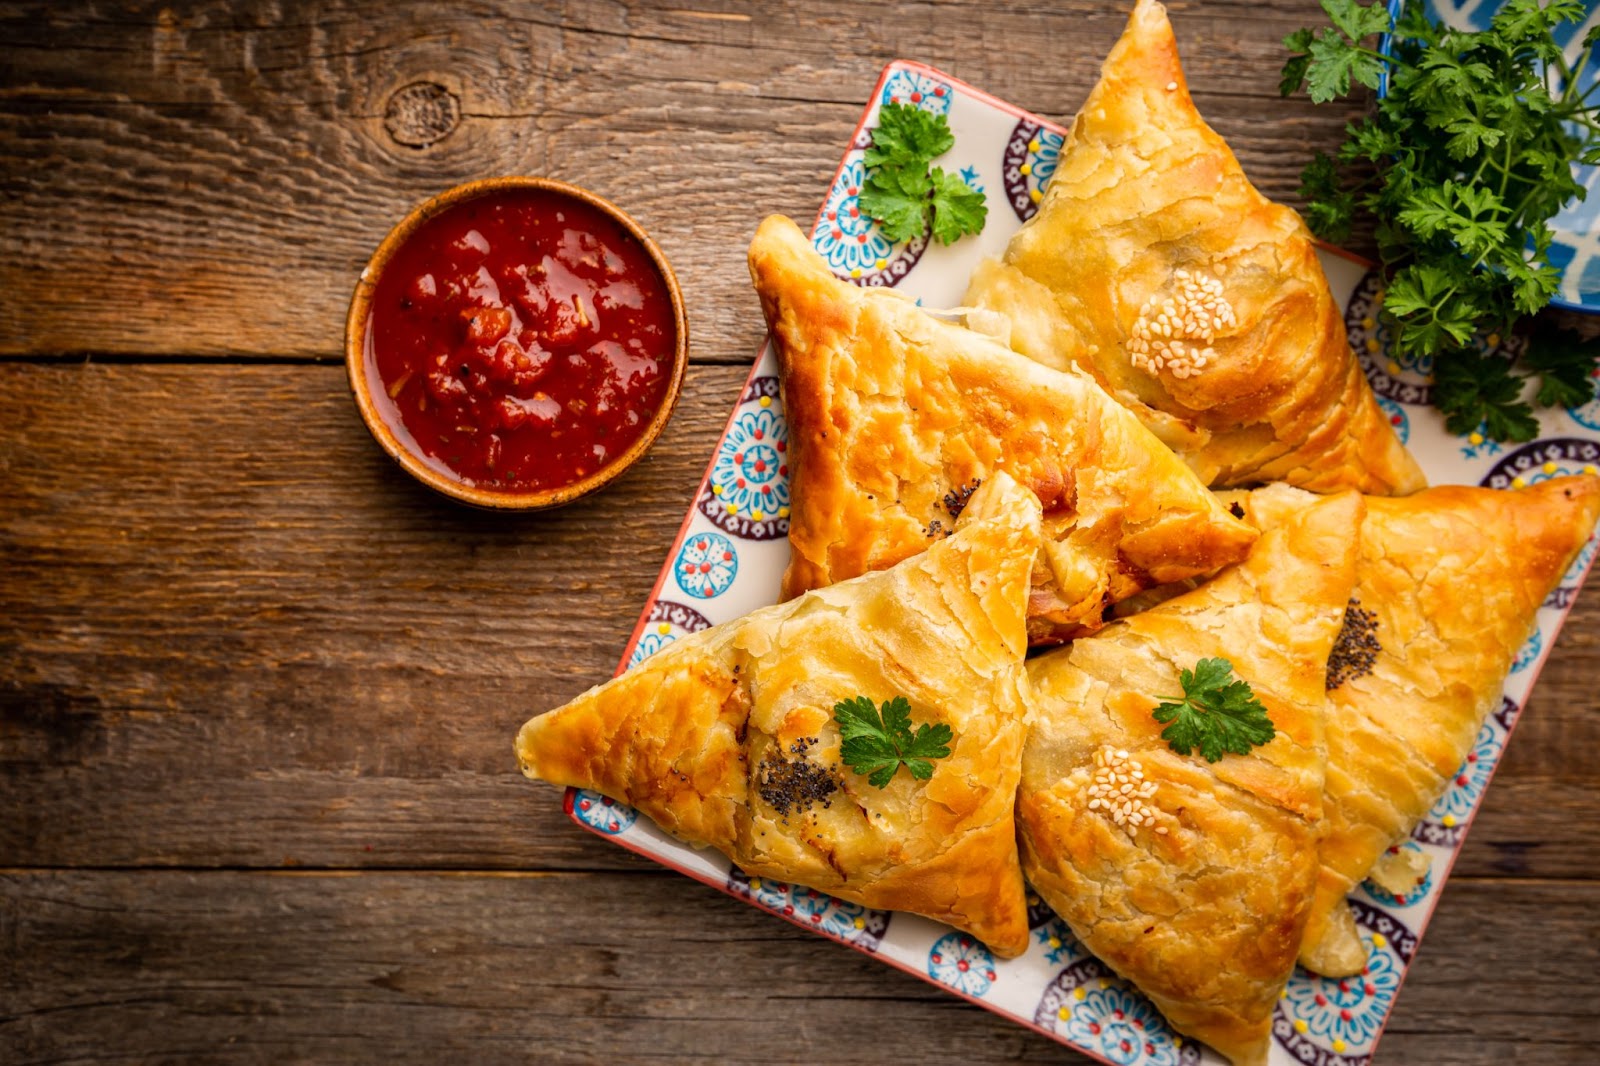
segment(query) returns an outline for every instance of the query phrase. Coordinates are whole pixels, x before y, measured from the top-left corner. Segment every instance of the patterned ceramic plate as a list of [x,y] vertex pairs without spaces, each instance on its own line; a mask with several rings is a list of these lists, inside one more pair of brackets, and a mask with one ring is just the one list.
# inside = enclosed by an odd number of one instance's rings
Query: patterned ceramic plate
[[[1596,195],[1596,183],[1600,176],[1600,167],[1573,165],[1573,172],[1590,195],[1587,199],[1570,204],[1550,221],[1554,236],[1549,261],[1562,272],[1562,282],[1552,305],[1570,310],[1587,313],[1600,313],[1600,195]],[[1498,0],[1424,0],[1427,17],[1454,29],[1475,31],[1487,28],[1501,4]],[[1600,22],[1600,0],[1586,0],[1587,15],[1580,23],[1558,29],[1554,35],[1569,65],[1579,57],[1585,35]],[[1591,63],[1579,76],[1579,89],[1587,91],[1597,79],[1597,64]],[[1391,17],[1398,18],[1406,0],[1388,0]],[[1388,53],[1388,41],[1385,37],[1381,50]]]
[[[813,228],[813,242],[839,275],[863,285],[893,286],[931,306],[957,305],[978,257],[998,251],[1035,208],[1063,144],[1063,129],[920,64],[899,61],[885,68]],[[1000,962],[973,937],[910,914],[875,911],[801,887],[743,876],[719,855],[685,847],[627,808],[591,791],[568,791],[567,808],[577,822],[641,854],[917,975],[1102,1060],[1120,1066],[1172,1066],[1223,1061],[1212,1052],[1177,1037],[1150,1003],[1079,945],[1064,924],[1031,896],[1031,948],[1020,958]],[[1540,627],[1518,656],[1500,709],[1487,720],[1451,788],[1404,846],[1427,856],[1432,871],[1416,893],[1397,899],[1368,884],[1352,900],[1371,955],[1361,977],[1336,982],[1298,972],[1278,1007],[1272,1063],[1358,1066],[1368,1060],[1461,843],[1536,675],[1594,555],[1593,542],[1540,612]],[[762,349],[625,655],[623,667],[637,663],[677,638],[775,602],[787,556],[788,479],[787,438],[773,353]],[[1452,437],[1428,402],[1429,367],[1393,359],[1375,313],[1382,291],[1360,260],[1330,252],[1323,261],[1336,297],[1345,307],[1350,336],[1391,419],[1435,482],[1516,486],[1600,465],[1600,403],[1544,414],[1540,440],[1506,449],[1477,435]],[[969,182],[987,191],[990,206],[986,231],[948,247],[922,243],[894,244],[856,210],[863,150],[880,104],[896,100],[948,115],[956,139],[951,158]]]

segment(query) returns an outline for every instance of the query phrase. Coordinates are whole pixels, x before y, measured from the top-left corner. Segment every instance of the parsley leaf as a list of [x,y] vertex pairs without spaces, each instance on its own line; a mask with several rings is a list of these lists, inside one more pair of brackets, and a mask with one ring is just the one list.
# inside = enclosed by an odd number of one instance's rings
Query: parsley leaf
[[1536,402],[1545,406],[1582,406],[1595,398],[1596,390],[1595,368],[1600,364],[1600,338],[1585,340],[1575,333],[1541,322],[1531,333],[1522,362],[1541,377]]
[[963,235],[981,232],[987,216],[985,196],[956,174],[930,167],[931,160],[947,152],[955,144],[945,116],[930,113],[914,105],[891,103],[880,108],[878,127],[872,131],[872,142],[862,158],[867,172],[858,199],[860,209],[881,226],[886,237],[896,243],[926,234],[931,225],[934,237],[948,245]]
[[958,174],[948,173],[941,168],[934,168],[931,175],[933,216],[932,221],[933,234],[943,245],[951,244],[962,235],[981,233],[986,220],[987,210],[984,195],[971,188]]
[[1368,51],[1330,32],[1326,31],[1309,44],[1310,63],[1305,75],[1309,97],[1316,103],[1324,103],[1349,93],[1352,80],[1369,88],[1377,88],[1382,70],[1381,61]]
[[1308,220],[1316,231],[1330,241],[1341,242],[1349,237],[1356,209],[1355,195],[1343,188],[1337,165],[1333,159],[1319,151],[1302,173],[1301,195],[1308,200]]
[[912,731],[909,702],[902,696],[883,702],[881,711],[864,695],[835,704],[834,719],[842,734],[841,757],[853,772],[868,777],[868,782],[879,789],[887,786],[903,762],[915,780],[928,780],[934,771],[930,760],[948,756],[953,733],[949,725],[924,723]]
[[1247,683],[1233,678],[1231,662],[1224,658],[1199,659],[1192,671],[1184,668],[1180,673],[1180,682],[1184,690],[1182,701],[1161,703],[1152,713],[1157,722],[1168,723],[1161,736],[1177,754],[1188,755],[1195,749],[1209,762],[1217,762],[1227,753],[1248,754],[1253,747],[1270,742],[1276,734],[1273,723]]
[[870,173],[859,194],[859,208],[879,222],[888,238],[896,243],[925,232],[925,215],[931,183],[926,174],[895,167],[886,167]]
[[878,127],[871,134],[872,143],[863,157],[863,165],[869,169],[885,166],[901,167],[923,163],[948,151],[955,144],[945,116],[933,114],[914,105],[889,103],[880,110]]
[[[1402,0],[1387,56],[1368,46],[1368,38],[1391,28],[1385,0],[1322,0],[1330,24],[1291,33],[1280,88],[1287,95],[1304,90],[1316,104],[1334,100],[1359,85],[1374,89],[1387,74],[1388,92],[1366,115],[1349,124],[1336,160],[1318,154],[1301,174],[1306,220],[1317,235],[1337,242],[1348,238],[1360,216],[1372,217],[1385,286],[1382,311],[1395,357],[1433,361],[1433,398],[1454,432],[1479,431],[1498,440],[1527,440],[1538,430],[1532,407],[1586,402],[1593,394],[1592,372],[1600,362],[1600,347],[1538,329],[1518,364],[1485,353],[1484,337],[1509,334],[1521,319],[1545,308],[1557,292],[1560,270],[1550,262],[1552,217],[1587,191],[1573,173],[1573,162],[1600,165],[1600,99],[1588,92],[1600,29],[1589,31],[1576,55],[1566,55],[1553,34],[1586,18],[1584,0],[1505,0],[1485,30],[1455,30],[1428,18],[1423,0]],[[1528,380],[1537,378],[1538,388],[1524,400]]]
[[1511,373],[1509,361],[1503,357],[1486,355],[1470,347],[1454,353],[1449,361],[1435,364],[1434,402],[1446,416],[1446,427],[1452,433],[1460,435],[1481,429],[1485,436],[1504,441],[1525,442],[1537,435],[1538,425],[1530,406],[1521,399],[1524,379]]

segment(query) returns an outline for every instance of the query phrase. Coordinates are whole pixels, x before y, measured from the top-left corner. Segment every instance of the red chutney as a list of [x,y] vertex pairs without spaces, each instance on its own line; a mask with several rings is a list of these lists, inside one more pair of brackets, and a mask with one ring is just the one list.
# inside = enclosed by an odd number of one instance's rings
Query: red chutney
[[673,307],[667,287],[645,247],[616,221],[587,203],[537,189],[495,192],[454,205],[420,226],[390,258],[375,289],[368,321],[366,361],[383,386],[372,391],[390,427],[439,469],[471,486],[506,491],[551,489],[578,481],[621,456],[647,429],[670,384],[676,341]]

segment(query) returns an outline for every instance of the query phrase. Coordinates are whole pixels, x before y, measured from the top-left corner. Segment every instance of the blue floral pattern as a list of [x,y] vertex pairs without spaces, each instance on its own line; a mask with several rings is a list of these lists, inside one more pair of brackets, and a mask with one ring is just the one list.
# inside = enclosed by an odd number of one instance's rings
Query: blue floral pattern
[[770,878],[749,876],[735,867],[730,871],[727,889],[734,894],[748,898],[768,910],[810,926],[831,937],[874,951],[887,931],[891,918],[890,912],[870,909],[860,904],[838,899],[826,893]]
[[896,247],[883,233],[879,225],[860,211],[858,199],[865,177],[860,154],[853,153],[840,172],[825,204],[822,218],[812,241],[836,275],[860,279],[864,274],[885,269]]
[[659,628],[645,632],[639,639],[629,657],[629,669],[637,665],[676,639],[670,628],[664,625]]
[[927,969],[931,977],[965,995],[979,999],[988,992],[996,978],[995,964],[992,953],[968,933],[953,932],[940,938],[933,946],[928,956]]
[[1468,752],[1446,791],[1429,812],[1426,820],[1446,825],[1454,825],[1466,819],[1476,807],[1486,788],[1504,745],[1504,737],[1492,722],[1486,722],[1481,728],[1472,749]]
[[1191,1066],[1201,1060],[1199,1048],[1173,1033],[1162,1016],[1146,998],[1116,976],[1097,959],[1086,958],[1065,968],[1046,988],[1034,1012],[1034,1024],[1117,1066]]
[[1302,1038],[1306,1038],[1339,1056],[1365,1056],[1381,1031],[1403,977],[1404,967],[1394,948],[1381,936],[1365,933],[1362,939],[1369,952],[1367,965],[1360,974],[1345,979],[1325,978],[1298,970],[1279,1003],[1280,1016],[1287,1019],[1287,1026],[1275,1027],[1283,1040],[1283,1028]]
[[718,533],[700,533],[690,537],[680,549],[674,565],[674,573],[681,588],[691,596],[701,599],[713,598],[725,592],[732,584],[738,572],[737,552],[731,540]]
[[921,72],[900,68],[892,72],[885,81],[879,102],[886,105],[892,103],[915,105],[930,113],[948,115],[953,101],[953,93],[950,85]]
[[680,636],[702,631],[711,625],[711,621],[692,607],[666,599],[657,599],[651,606],[640,629],[638,639],[629,653],[627,665],[630,669],[673,642]]
[[718,449],[710,478],[710,489],[720,507],[728,514],[755,522],[787,518],[791,501],[787,449],[787,428],[780,409],[773,407],[770,397],[761,397],[765,404],[758,409],[742,413],[733,420]]
[[606,835],[616,835],[625,831],[635,823],[638,815],[634,809],[594,791],[579,789],[573,793],[572,812],[579,821],[593,830]]
[[1065,922],[1058,918],[1053,917],[1043,925],[1032,930],[1033,937],[1043,948],[1045,957],[1051,965],[1065,965],[1087,956],[1085,950]]
[[1008,140],[1002,159],[1002,181],[1007,199],[1019,219],[1026,222],[1036,212],[1045,190],[1058,165],[1064,138],[1063,134],[1027,119],[1019,119]]
[[1503,445],[1487,436],[1487,425],[1485,421],[1467,435],[1457,438],[1465,443],[1460,446],[1461,455],[1467,459],[1490,458],[1503,452]]

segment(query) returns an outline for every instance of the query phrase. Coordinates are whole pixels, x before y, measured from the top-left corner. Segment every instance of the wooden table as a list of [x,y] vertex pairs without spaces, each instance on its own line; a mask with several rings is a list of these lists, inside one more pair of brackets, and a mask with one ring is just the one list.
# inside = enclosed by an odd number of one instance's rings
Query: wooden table
[[[1073,114],[1127,13],[1106,0],[953,4],[811,3],[305,3],[7,4],[0,11],[0,916],[0,1061],[450,1061],[666,1061],[963,1062],[1076,1060],[1072,1052],[924,984],[633,857],[567,822],[555,790],[523,781],[509,752],[516,726],[611,673],[754,354],[763,328],[744,268],[745,241],[765,211],[810,219],[881,65],[895,56],[920,58],[1043,114]],[[508,172],[577,180],[622,203],[652,230],[677,267],[692,316],[694,362],[676,418],[649,458],[601,497],[542,517],[487,517],[437,500],[389,464],[356,418],[340,360],[344,309],[358,271],[384,231],[414,203],[454,183]],[[1568,624],[1456,870],[1383,1044],[1382,1063],[1594,1063],[1600,978],[1600,685],[1600,597],[1588,594]],[[1281,37],[1319,17],[1309,0],[1220,0],[1173,10],[1197,100],[1267,194],[1292,202],[1309,151],[1336,145],[1346,113],[1276,96]]]

